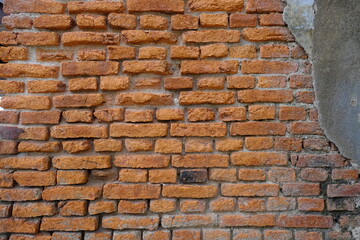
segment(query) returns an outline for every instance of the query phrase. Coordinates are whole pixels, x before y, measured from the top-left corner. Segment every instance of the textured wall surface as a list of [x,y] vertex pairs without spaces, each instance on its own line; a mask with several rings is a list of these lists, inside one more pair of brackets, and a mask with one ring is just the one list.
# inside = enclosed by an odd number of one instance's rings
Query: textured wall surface
[[305,52],[295,41],[282,19],[285,3],[279,0],[186,0],[67,1],[41,0],[5,0],[6,17],[2,21],[8,30],[0,33],[0,77],[1,105],[0,118],[0,239],[22,240],[26,239],[147,240],[229,240],[342,240],[359,239],[360,217],[358,213],[360,190],[358,170],[338,152],[336,147],[326,139],[319,125],[312,82],[312,67]]

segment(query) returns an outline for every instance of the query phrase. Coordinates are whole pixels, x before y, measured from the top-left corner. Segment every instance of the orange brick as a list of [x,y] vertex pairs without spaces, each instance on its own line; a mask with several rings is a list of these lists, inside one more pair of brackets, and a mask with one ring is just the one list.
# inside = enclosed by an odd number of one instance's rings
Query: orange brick
[[82,29],[106,29],[106,19],[104,16],[92,15],[84,14],[80,14],[76,16],[76,22],[78,27]]
[[254,212],[265,211],[265,206],[266,200],[261,198],[239,198],[239,202],[238,207],[240,211],[245,212]]
[[12,15],[10,16],[4,16],[2,19],[2,23],[4,27],[10,30],[17,28],[22,29],[31,29],[32,27],[32,19],[28,16],[24,16]]
[[154,184],[150,185],[146,184],[128,184],[128,185],[113,183],[109,183],[104,186],[103,194],[105,198],[114,199],[130,199],[134,200],[139,199],[154,199],[159,198],[160,194],[160,185],[156,185]]
[[283,15],[280,13],[271,13],[269,14],[261,14],[260,17],[260,26],[284,26],[285,24],[283,20]]
[[97,90],[97,79],[93,77],[88,77],[90,78],[77,78],[69,79],[69,90],[72,91],[78,91]]
[[23,93],[25,88],[25,83],[17,81],[0,80],[0,92],[4,94],[9,93]]
[[180,0],[129,0],[129,2],[127,2],[127,5],[129,12],[156,12],[175,13],[180,13],[184,12],[184,2]]
[[212,152],[213,150],[213,141],[211,140],[203,139],[199,139],[187,138],[185,144],[185,152]]
[[252,27],[256,27],[257,25],[257,15],[253,14],[231,14],[230,17],[230,27],[233,28],[239,28]]
[[211,185],[164,185],[163,188],[162,194],[164,197],[179,198],[210,198],[214,197],[217,193],[218,189],[217,186]]
[[116,156],[114,161],[114,165],[118,167],[139,168],[164,168],[168,167],[170,160],[171,159],[167,156],[163,155],[120,155]]
[[268,240],[286,239],[291,239],[292,237],[292,233],[290,231],[284,230],[265,230],[264,233],[265,239]]
[[185,155],[176,155],[172,156],[172,166],[182,168],[202,168],[221,167],[228,167],[229,163],[229,158],[227,155],[213,154],[189,154]]
[[104,61],[106,57],[106,50],[100,49],[80,49],[78,52],[78,59],[82,61]]
[[135,53],[136,55],[135,48],[126,46],[107,46],[109,58],[111,60],[130,59],[136,58],[135,57]]
[[173,44],[177,42],[177,39],[175,34],[171,32],[159,31],[153,31],[133,30],[124,30],[123,32],[122,30],[122,35],[124,38],[126,43],[131,44],[135,44],[156,43],[160,43]]
[[211,58],[213,57],[218,58],[227,57],[228,53],[228,47],[224,44],[209,44],[211,45],[201,46],[200,48],[201,54],[201,58]]
[[107,122],[120,121],[124,120],[123,114],[124,110],[121,108],[110,108],[106,109],[99,109],[94,112],[94,116],[97,118],[98,122]]
[[14,60],[28,60],[29,56],[28,49],[24,47],[0,47],[0,60],[6,62]]
[[275,137],[275,142],[274,149],[277,151],[293,151],[300,152],[302,148],[302,139],[300,138],[283,138],[277,137],[276,139]]
[[80,122],[91,123],[92,121],[92,111],[86,111],[88,110],[83,111],[77,110],[69,110],[67,111],[63,111],[62,114],[63,119],[67,122],[73,123],[74,122]]
[[161,60],[162,59],[166,59],[167,52],[166,48],[154,47],[143,47],[139,49],[139,54],[138,58],[141,59],[157,59]]
[[288,46],[284,45],[264,45],[260,47],[260,56],[263,58],[285,58],[289,57],[290,53],[290,50]]
[[208,30],[190,31],[183,34],[183,39],[185,43],[236,43],[240,41],[240,32],[235,30],[229,30],[219,29],[217,30]]
[[269,152],[237,152],[231,154],[231,161],[233,165],[248,166],[260,166],[264,165],[271,166],[282,165],[286,165],[288,161],[287,156],[286,154],[277,153]]
[[90,143],[89,141],[85,140],[81,140],[77,141],[70,141],[62,142],[63,149],[68,152],[71,153],[76,153],[89,150],[91,148]]
[[146,182],[147,180],[147,170],[129,169],[121,169],[119,172],[119,180],[123,182]]
[[104,76],[100,77],[100,89],[110,91],[126,90],[129,86],[129,77],[113,76]]
[[175,15],[171,17],[171,25],[173,30],[183,30],[198,29],[199,23],[199,18],[195,16],[187,15]]
[[182,143],[180,140],[174,139],[157,139],[155,145],[155,152],[160,153],[181,153],[182,151]]
[[21,152],[58,152],[61,150],[60,143],[56,142],[48,142],[44,143],[40,142],[41,143],[37,142],[23,141],[25,142],[20,142],[18,146],[18,151]]
[[248,215],[243,214],[241,215],[222,215],[220,218],[220,226],[223,227],[230,227],[230,226],[234,227],[247,226],[260,227],[271,226],[275,226],[276,223],[275,216],[271,214],[260,214],[254,215],[246,214]]
[[243,147],[243,140],[239,139],[235,139],[227,138],[228,139],[223,139],[216,141],[216,143],[215,147],[217,151],[237,151],[242,149]]
[[311,134],[318,135],[322,134],[322,131],[318,123],[316,122],[295,122],[290,125],[290,130],[289,128],[290,133],[298,135],[305,134]]
[[59,206],[60,210],[59,214],[62,216],[82,216],[86,215],[87,211],[87,205],[86,201],[67,201],[65,202],[61,201],[58,204],[58,208]]
[[74,94],[70,95],[58,95],[54,97],[53,98],[53,103],[56,108],[60,108],[79,107],[90,107],[97,106],[101,105],[104,101],[104,97],[103,94]]
[[74,55],[73,51],[71,50],[50,50],[40,49],[36,49],[36,60],[39,61],[55,61],[72,60]]
[[147,209],[147,205],[146,201],[134,201],[120,200],[118,206],[118,211],[119,213],[132,214],[143,214],[145,213]]
[[31,203],[32,202],[26,203],[20,203],[18,202],[13,205],[13,210],[12,210],[14,218],[15,217],[21,217],[19,218],[29,217],[50,216],[57,214],[56,213],[56,207],[55,203],[43,203],[39,202]]
[[120,43],[120,39],[119,34],[107,33],[85,32],[67,32],[62,35],[62,36],[61,40],[64,46],[72,46],[88,44],[95,45],[116,45]]
[[77,13],[88,12],[101,13],[122,12],[125,10],[123,2],[115,1],[108,1],[104,2],[98,1],[93,1],[89,2],[85,1],[73,1],[68,3],[68,7],[69,13]]
[[66,85],[61,81],[51,81],[53,80],[47,81],[41,80],[39,81],[29,81],[28,84],[28,92],[31,93],[50,93],[65,92],[66,88]]
[[210,209],[215,212],[219,212],[234,211],[236,206],[235,199],[231,198],[217,198],[219,199],[211,200],[210,203]]
[[264,27],[260,28],[247,28],[243,30],[243,38],[247,41],[259,42],[262,41],[278,41],[289,42],[294,41],[294,38],[288,29],[283,27],[276,27],[272,28],[268,27]]
[[255,86],[255,78],[250,76],[228,76],[227,79],[227,87],[230,89],[239,89],[254,88]]
[[191,11],[200,12],[204,11],[207,12],[215,12],[220,11],[231,12],[235,12],[242,11],[244,4],[243,0],[234,0],[230,1],[226,0],[193,0],[189,2],[189,7]]
[[288,182],[295,181],[296,177],[296,175],[294,169],[284,168],[272,168],[272,169],[268,171],[268,177],[270,181],[275,182]]
[[247,149],[250,150],[264,150],[271,149],[273,146],[273,139],[270,137],[246,137],[245,140],[245,144]]
[[213,109],[207,108],[190,108],[192,109],[188,109],[188,119],[190,122],[201,121],[213,121],[215,118],[215,113]]
[[219,181],[231,182],[235,182],[237,178],[236,175],[236,169],[227,169],[215,168],[211,168],[209,174],[209,178],[210,180]]
[[215,27],[227,27],[228,25],[228,14],[201,14],[200,17],[200,25],[203,27],[210,27],[208,28]]
[[1,156],[3,154],[15,154],[17,153],[17,149],[18,143],[14,141],[0,141],[0,152]]
[[108,61],[86,61],[82,62],[63,62],[62,65],[62,75],[65,76],[79,76],[100,75],[116,75],[119,71],[119,64],[118,62]]
[[300,211],[323,211],[325,207],[324,199],[320,199],[302,198],[298,198],[298,207]]
[[276,110],[275,106],[265,105],[252,105],[248,107],[249,115],[249,120],[268,120],[275,119]]
[[157,123],[159,124],[112,124],[110,127],[110,136],[115,137],[160,137],[168,135],[167,134],[168,126],[167,124],[163,124]]
[[52,159],[53,165],[55,168],[60,169],[102,169],[111,167],[110,164],[110,156],[104,156],[98,155],[100,156],[80,156],[76,157],[70,156],[57,156]]
[[286,86],[286,77],[282,76],[260,76],[258,79],[258,86],[261,88],[285,88]]
[[108,20],[110,27],[114,28],[123,29],[135,29],[136,27],[136,17],[135,15],[125,14],[110,13],[108,16]]
[[97,152],[120,152],[122,149],[122,142],[118,140],[112,139],[97,139],[93,141],[94,146],[94,150]]
[[200,53],[200,51],[198,47],[180,46],[172,46],[171,49],[171,58],[174,59],[197,59]]
[[193,87],[193,79],[190,77],[167,77],[166,79],[165,77],[164,85],[165,89],[169,90],[188,89],[194,88]]
[[89,200],[94,200],[101,197],[101,187],[83,186],[55,186],[51,187],[48,187],[43,190],[42,197],[45,201],[64,200],[80,199]]
[[186,105],[205,104],[233,104],[235,101],[235,95],[233,92],[229,92],[201,91],[184,91],[180,92],[179,100],[181,105]]
[[232,123],[230,129],[230,134],[233,135],[245,135],[243,136],[252,135],[285,135],[286,131],[286,126],[284,123],[266,122],[247,122],[245,123]]
[[256,58],[257,54],[256,51],[256,46],[252,45],[244,45],[240,46],[231,46],[230,49],[230,57],[233,58],[250,58],[248,59]]
[[166,18],[161,16],[153,15],[144,15],[140,16],[140,28],[145,29],[160,30],[164,30],[167,28],[168,24],[168,22]]
[[164,198],[156,200],[151,200],[150,203],[150,211],[160,213],[170,212],[175,210],[176,206],[176,200],[172,199],[167,199]]
[[190,213],[204,212],[206,207],[206,202],[203,200],[181,200],[180,203],[180,210],[181,212]]
[[3,31],[4,32],[0,32],[0,43],[3,45],[16,45],[37,46],[58,46],[60,42],[60,39],[58,34],[53,32],[21,32],[17,33],[13,32],[9,32]]
[[291,102],[293,99],[293,92],[289,90],[242,90],[238,92],[238,96],[239,102],[247,103],[266,102],[282,103],[283,102]]
[[126,139],[125,141],[125,145],[128,152],[148,151],[152,151],[153,149],[153,142],[152,140],[144,139]]
[[57,183],[61,185],[62,185],[83,184],[87,182],[88,178],[88,174],[86,170],[72,170],[66,171],[62,170],[58,170],[57,173]]
[[135,80],[135,88],[140,89],[160,89],[161,87],[161,79],[159,78],[140,78]]
[[59,71],[59,67],[51,66],[46,66],[35,64],[23,64],[11,63],[7,63],[5,64],[1,64],[0,69],[0,77],[9,78],[19,77],[42,78],[57,78],[58,76]]
[[112,213],[116,211],[117,207],[115,202],[113,201],[109,201],[104,200],[100,201],[95,201],[97,202],[91,201],[89,205],[88,211],[90,215],[95,215],[105,213]]
[[298,65],[297,63],[289,62],[271,61],[263,60],[254,60],[252,61],[243,61],[242,64],[242,73],[245,74],[287,74],[296,72],[298,69]]
[[45,29],[62,30],[66,30],[70,29],[72,24],[72,20],[70,16],[66,15],[43,15],[34,19],[33,18],[33,23],[34,27],[41,29]]
[[24,132],[19,135],[19,139],[28,140],[48,140],[49,138],[49,129],[46,127],[30,127],[28,128],[22,128],[22,129]]
[[86,231],[93,231],[97,228],[98,222],[97,218],[95,217],[81,217],[77,218],[59,217],[54,217],[50,218],[45,216],[42,220],[40,227],[40,230],[45,231],[79,231],[77,230]]
[[294,216],[286,215],[280,215],[277,221],[277,225],[281,227],[292,228],[331,228],[333,225],[333,219],[331,216],[309,215],[298,215]]
[[250,0],[247,5],[246,10],[247,13],[258,13],[277,12],[282,12],[284,8],[285,7],[283,2],[280,0],[270,0],[266,1],[258,0]]
[[160,231],[155,231],[149,232],[151,231],[145,231],[143,234],[144,240],[169,240],[170,238],[170,231],[164,230],[158,230]]
[[173,123],[171,124],[170,135],[173,136],[178,136],[178,137],[182,136],[207,137],[205,136],[212,137],[222,137],[226,135],[226,124],[220,123],[187,123],[189,124],[183,123]]
[[0,232],[10,232],[31,233],[35,233],[39,231],[39,227],[40,221],[39,219],[33,219],[15,218],[4,218],[0,219]]
[[177,171],[174,169],[152,169],[154,170],[149,170],[149,182],[154,183],[176,183],[177,175]]
[[223,77],[205,77],[207,78],[202,78],[198,79],[197,84],[198,89],[203,90],[209,89],[210,90],[219,90],[224,89],[225,82],[225,78]]
[[290,76],[290,87],[293,88],[297,89],[300,88],[313,88],[313,80],[312,76],[302,75],[294,75]]
[[184,118],[184,111],[181,109],[158,109],[156,112],[156,118],[159,120],[163,121],[178,120],[183,120]]
[[238,174],[238,176],[239,180],[246,181],[262,181],[266,180],[266,175],[264,170],[258,169],[239,169]]

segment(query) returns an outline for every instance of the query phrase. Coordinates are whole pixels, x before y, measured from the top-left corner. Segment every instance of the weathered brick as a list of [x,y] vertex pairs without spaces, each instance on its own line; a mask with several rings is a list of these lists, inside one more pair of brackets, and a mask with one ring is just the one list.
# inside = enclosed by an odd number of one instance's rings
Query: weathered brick
[[40,78],[57,78],[58,76],[59,71],[59,67],[51,66],[44,66],[36,64],[23,64],[11,63],[7,63],[5,64],[1,64],[0,69],[0,77],[9,78],[21,77]]
[[266,27],[263,27],[259,28],[247,28],[243,30],[243,38],[247,41],[259,42],[262,41],[278,41],[289,42],[294,41],[294,38],[288,29],[283,27],[276,27],[272,28]]
[[147,209],[147,205],[146,201],[134,201],[120,200],[118,206],[118,211],[119,213],[132,214],[143,214],[145,213]]
[[329,184],[327,187],[327,195],[330,197],[344,197],[359,196],[360,194],[360,185],[358,184],[347,185],[345,184]]
[[136,17],[135,15],[125,14],[110,13],[108,16],[108,20],[109,24],[112,28],[127,29],[135,29],[136,27]]
[[110,156],[78,156],[80,157],[57,156],[52,159],[53,164],[55,168],[60,169],[100,169],[107,168],[111,167],[110,162]]
[[137,169],[121,169],[119,172],[119,181],[126,182],[134,182],[132,183],[146,182],[147,180],[147,170]]
[[270,166],[277,165],[286,165],[288,161],[287,158],[286,154],[275,153],[267,152],[238,152],[236,153],[232,153],[231,156],[231,160],[232,164],[236,165],[249,166],[261,166],[266,165]]
[[[3,171],[1,172],[0,173],[0,187],[3,188],[9,188],[13,187],[14,183],[13,177],[12,173]],[[3,209],[4,211],[5,207],[0,205],[0,216],[2,217],[6,217],[1,215],[5,215],[7,214],[3,214]]]
[[209,155],[211,154],[189,154],[185,155],[176,155],[172,156],[172,166],[182,168],[201,168],[220,167],[228,167],[229,162],[229,158],[225,155],[215,154]]
[[359,178],[359,174],[358,170],[352,169],[333,169],[332,172],[331,176],[333,180],[357,180]]
[[49,138],[49,129],[46,127],[31,127],[27,128],[22,128],[21,134],[17,137],[20,139],[25,140],[48,140]]
[[239,102],[247,103],[266,102],[276,102],[274,103],[291,102],[293,99],[293,95],[292,91],[288,90],[242,90],[238,92],[238,96]]
[[164,215],[161,220],[161,225],[165,228],[181,227],[186,228],[197,227],[201,227],[212,226],[215,222],[215,216],[213,215],[174,215],[176,216],[168,215]]
[[158,47],[143,47],[139,49],[139,54],[138,58],[141,59],[157,59],[161,60],[166,59],[167,52],[166,48]]
[[107,46],[109,58],[111,60],[130,59],[136,58],[135,57],[135,53],[136,55],[135,48],[126,46]]
[[265,204],[266,200],[262,198],[239,198],[239,202],[238,207],[240,211],[245,212],[256,212],[265,211]]
[[62,216],[84,216],[87,212],[87,205],[86,201],[82,200],[83,201],[61,201],[58,203],[59,213]]
[[129,0],[129,2],[127,2],[127,5],[129,12],[155,12],[176,13],[180,13],[184,12],[184,10],[185,4],[183,0],[172,0],[168,1],[162,0]]
[[185,30],[198,29],[199,23],[199,18],[195,16],[187,15],[175,15],[171,17],[171,25],[173,30]]
[[120,42],[120,38],[119,34],[107,33],[84,32],[67,32],[62,35],[62,36],[61,40],[64,46],[69,46],[84,45],[88,44],[95,45],[118,45]]
[[110,125],[110,136],[113,137],[160,137],[165,136],[167,135],[168,125],[166,124],[162,124],[158,123],[160,124],[114,124]]
[[239,12],[243,10],[244,4],[243,0],[190,0],[188,4],[189,4],[189,9],[192,11],[197,11],[202,12],[200,11],[213,12],[221,11],[230,12]]
[[284,8],[285,7],[283,2],[280,0],[269,0],[265,1],[259,0],[250,0],[247,5],[246,10],[247,13],[258,13],[277,12],[282,12]]
[[224,89],[225,82],[225,78],[223,77],[205,77],[203,78],[199,78],[197,82],[197,86],[199,90],[205,90],[207,89],[212,90],[220,90]]
[[221,188],[221,192],[223,196],[244,196],[248,197],[261,196],[277,196],[279,192],[279,185],[275,184],[235,184],[225,183],[227,184],[223,184]]
[[298,198],[298,207],[300,211],[316,211],[320,212],[324,210],[325,206],[324,199],[320,199],[304,198]]
[[29,52],[27,48],[23,47],[0,47],[0,60],[6,62],[14,60],[28,60],[29,56]]
[[88,174],[86,170],[72,170],[66,171],[62,170],[58,170],[57,173],[57,183],[61,185],[62,185],[83,184],[87,182],[88,178]]
[[264,170],[258,169],[239,169],[238,174],[238,176],[239,180],[248,181],[262,181],[266,180],[266,174]]
[[240,32],[235,30],[229,30],[220,29],[216,30],[205,30],[193,31],[189,31],[183,34],[183,41],[186,43],[236,43],[240,41]]
[[123,116],[123,112],[124,112],[122,108],[110,108],[108,109],[99,109],[94,112],[94,116],[97,118],[98,122],[106,122],[121,121],[125,118]]
[[123,72],[126,73],[132,74],[149,73],[162,75],[166,75],[170,74],[169,63],[165,61],[158,61],[152,60],[154,61],[124,61],[123,64]]
[[206,208],[206,202],[203,200],[181,200],[180,203],[180,211],[182,212],[193,213],[204,212]]
[[300,152],[302,148],[302,139],[300,138],[286,138],[277,137],[276,139],[275,137],[275,142],[274,149],[278,151],[293,151]]
[[90,202],[89,206],[88,211],[90,215],[95,215],[105,213],[111,213],[115,212],[117,208],[116,204],[117,203],[113,201],[109,201],[101,200],[103,201]]
[[133,30],[125,30],[121,32],[125,42],[129,44],[135,44],[156,43],[162,43],[173,44],[177,42],[177,39],[175,34],[171,32],[159,31],[153,31]]
[[281,135],[285,135],[286,129],[286,125],[283,123],[261,122],[248,122],[244,123],[231,123],[230,134],[233,135]]
[[114,199],[155,199],[160,197],[160,189],[161,189],[160,185],[156,184],[131,184],[124,185],[126,184],[109,183],[104,186],[104,192],[103,194],[105,198]]
[[104,49],[88,49],[84,48],[86,49],[80,49],[78,52],[78,59],[82,61],[104,61],[106,58],[106,50]]
[[180,140],[174,139],[158,139],[155,144],[155,152],[160,153],[181,153],[182,151],[182,143]]
[[291,124],[290,123],[289,132],[293,134],[300,135],[305,134],[320,135],[322,134],[322,130],[318,122],[295,122]]
[[144,240],[169,240],[170,238],[170,231],[164,230],[160,230],[158,231],[151,231],[153,232],[148,231],[144,231],[143,234]]
[[92,111],[86,111],[88,110],[83,111],[77,110],[67,110],[69,111],[64,111],[62,112],[62,116],[65,121],[66,122],[71,123],[80,122],[91,123],[92,121]]
[[51,93],[64,92],[66,89],[66,85],[61,81],[49,80],[51,81],[38,80],[40,81],[29,81],[28,84],[28,92],[31,93]]
[[170,90],[187,89],[189,89],[193,88],[193,79],[189,77],[167,77],[166,79],[165,77],[164,85],[165,89]]
[[296,205],[296,202],[294,198],[276,197],[269,197],[266,206],[268,211],[279,211],[294,210]]
[[144,78],[136,79],[135,82],[135,88],[138,89],[160,89],[161,87],[161,78],[155,77],[153,78]]
[[0,200],[5,201],[18,201],[16,202],[23,201],[32,201],[41,199],[41,195],[42,191],[41,188],[17,188],[13,189],[0,189]]
[[210,201],[210,209],[215,212],[220,212],[233,211],[235,210],[235,206],[236,204],[234,199],[232,198],[220,198]]
[[76,22],[78,27],[82,29],[106,29],[106,19],[104,16],[92,15],[84,14],[80,14],[76,16]]
[[200,240],[201,238],[201,231],[199,230],[173,230],[173,235],[172,240],[185,240],[183,239],[192,240]]
[[95,217],[81,217],[77,218],[59,217],[44,217],[41,222],[40,229],[42,231],[93,231],[97,229],[98,225],[98,219]]
[[149,170],[149,182],[154,183],[176,183],[177,175],[177,171],[174,169],[152,169],[154,170]]
[[14,203],[12,212],[14,217],[22,217],[20,218],[29,217],[50,216],[56,214],[56,205],[53,203],[40,203],[37,202],[33,203]]
[[285,88],[286,86],[286,81],[287,81],[286,77],[282,76],[260,76],[258,79],[258,86],[261,88]]
[[55,61],[72,60],[74,55],[73,51],[69,50],[52,50],[40,49],[36,49],[36,60],[39,61]]
[[112,139],[97,139],[93,141],[94,146],[94,150],[97,152],[120,152],[122,149],[122,142],[118,140]]
[[176,206],[176,200],[171,199],[167,199],[164,198],[156,200],[151,200],[150,203],[150,211],[159,213],[170,212],[175,210]]
[[149,151],[152,151],[153,149],[153,141],[148,139],[126,139],[125,141],[125,145],[128,152]]
[[11,15],[9,16],[4,16],[2,19],[2,25],[6,28],[10,30],[17,28],[22,29],[31,29],[32,27],[32,20],[29,16],[15,15]]
[[276,224],[276,219],[274,215],[270,214],[258,214],[254,215],[246,214],[238,215],[222,215],[219,220],[220,220],[220,226],[223,227],[236,227],[249,226],[258,227],[275,226]]
[[0,219],[0,232],[3,233],[9,232],[18,233],[37,233],[39,230],[40,219],[34,219],[14,218],[3,218],[5,219]]
[[26,12],[29,13],[50,13],[54,14],[59,13],[64,13],[65,11],[66,4],[57,1],[47,0],[31,0],[23,2],[19,2],[16,0],[7,0],[4,6],[4,12],[9,14],[12,13],[22,13]]
[[268,61],[266,60],[255,60],[251,61],[243,61],[242,64],[242,73],[245,74],[287,74],[295,72],[298,70],[298,64],[293,62]]
[[62,146],[64,150],[70,153],[76,153],[89,150],[91,146],[90,147],[90,142],[86,140],[81,140],[77,141],[70,141],[62,142]]
[[49,152],[47,153],[54,152],[58,152],[61,150],[60,143],[56,142],[48,142],[44,143],[40,142],[34,142],[27,141],[23,142],[20,142],[18,146],[18,151],[21,152]]
[[108,61],[86,61],[82,62],[63,62],[62,65],[62,75],[65,76],[81,76],[102,75],[116,75],[119,71],[119,64],[118,62]]
[[125,10],[124,5],[122,1],[105,1],[107,2],[99,1],[70,1],[72,2],[68,2],[68,7],[69,13],[82,13],[84,12],[99,13],[123,12]]
[[34,27],[41,29],[64,30],[67,30],[71,28],[72,24],[72,20],[70,16],[66,15],[43,15],[34,19],[33,18],[33,23]]
[[180,46],[172,46],[171,49],[171,58],[174,59],[197,59],[200,53],[200,52],[198,47]]
[[333,219],[331,216],[309,215],[296,215],[292,216],[288,215],[280,215],[277,220],[277,224],[279,227],[292,228],[331,228],[333,224]]
[[185,152],[212,152],[213,150],[213,141],[205,139],[188,138],[185,142]]
[[298,156],[295,162],[293,163],[298,167],[343,167],[347,165],[348,163],[345,158],[338,154],[328,154],[324,155],[318,154],[310,154],[306,155]]
[[23,93],[25,89],[25,83],[17,81],[0,80],[0,91],[2,94],[11,93]]
[[256,27],[257,25],[258,18],[257,17],[255,14],[231,14],[230,17],[230,27],[233,28],[239,28],[252,27]]
[[116,90],[124,90],[128,88],[129,86],[129,79],[128,77],[110,76],[104,76],[100,77],[100,89],[105,90],[115,91]]
[[249,58],[251,59],[256,58],[257,54],[256,51],[256,46],[252,45],[243,45],[239,46],[231,46],[230,49],[230,57],[233,58]]
[[54,138],[107,138],[108,136],[107,126],[98,126],[94,125],[90,126],[86,125],[59,125],[51,128],[51,136]]
[[283,190],[284,195],[289,196],[306,196],[319,195],[320,193],[320,187],[319,183],[304,183],[298,182],[300,183],[284,183],[282,187],[282,192]]
[[161,16],[153,15],[144,15],[140,16],[140,28],[143,29],[160,30],[164,30],[167,28],[168,24],[168,22],[166,18]]
[[101,197],[102,190],[101,186],[56,186],[52,187],[46,187],[43,191],[42,196],[43,200],[47,201],[62,200],[70,200],[74,199],[75,200],[79,199],[90,200],[94,200]]
[[0,31],[0,43],[3,45],[15,45],[36,46],[58,46],[60,42],[60,38],[58,34],[53,32],[18,32],[20,33],[2,31],[1,33]]
[[118,167],[141,168],[164,168],[168,166],[171,159],[167,156],[159,155],[119,155],[117,156],[116,156],[114,161],[114,165]]
[[217,186],[213,185],[164,185],[163,187],[162,194],[164,197],[179,198],[211,198],[216,196],[218,191],[218,190]]
[[1,205],[0,203],[0,214],[1,218],[3,218],[11,216],[12,206],[11,204],[2,203]]
[[326,170],[318,168],[305,168],[301,170],[300,174],[300,178],[305,181],[319,182],[323,182],[327,180],[328,176],[328,172]]
[[186,92],[180,92],[179,101],[181,105],[205,104],[233,104],[235,101],[235,94],[232,92],[219,92],[211,91],[213,92],[203,91],[188,91]]
[[47,157],[29,157],[31,156],[26,157],[22,157],[18,156],[20,157],[6,157],[0,158],[0,169],[29,169],[44,170],[48,170],[49,168],[49,158]]
[[[159,222],[160,221],[159,216],[107,216],[102,219],[102,226],[105,228],[116,229],[120,230],[127,229],[141,229],[154,230],[158,228]],[[131,239],[127,237],[126,237],[122,239]]]
[[200,17],[200,25],[203,27],[227,27],[228,25],[228,14],[201,14]]
[[187,123],[189,124],[183,123],[173,123],[171,124],[170,135],[173,136],[188,136],[207,137],[205,136],[212,137],[222,137],[226,135],[226,124],[220,123]]

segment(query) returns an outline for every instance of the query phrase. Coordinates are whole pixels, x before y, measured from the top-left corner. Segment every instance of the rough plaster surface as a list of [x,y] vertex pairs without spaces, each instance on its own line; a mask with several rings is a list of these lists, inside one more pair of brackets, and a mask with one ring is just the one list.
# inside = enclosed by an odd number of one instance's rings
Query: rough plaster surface
[[360,1],[354,1],[316,0],[287,0],[287,6],[284,13],[284,19],[298,42],[311,57],[314,68],[314,79],[320,122],[328,138],[336,144],[344,156],[360,162],[360,144],[359,137],[360,115],[359,102],[360,85],[359,81],[360,75],[360,28],[358,24],[360,17]]

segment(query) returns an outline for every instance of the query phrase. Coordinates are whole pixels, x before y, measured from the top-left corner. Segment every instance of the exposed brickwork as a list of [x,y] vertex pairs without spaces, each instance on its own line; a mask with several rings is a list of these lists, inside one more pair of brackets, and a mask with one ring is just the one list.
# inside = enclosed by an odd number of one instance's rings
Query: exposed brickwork
[[284,0],[98,0],[78,1],[42,0],[5,0],[3,24],[7,30],[0,33],[0,95],[0,138],[0,239],[25,239],[58,240],[62,239],[109,240],[213,240],[217,239],[292,240],[356,239],[350,231],[359,226],[358,203],[354,201],[360,196],[359,171],[341,156],[334,145],[327,140],[318,122],[310,63],[301,47],[297,44],[282,19]]

